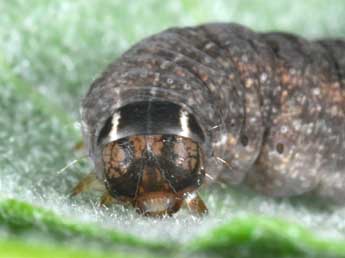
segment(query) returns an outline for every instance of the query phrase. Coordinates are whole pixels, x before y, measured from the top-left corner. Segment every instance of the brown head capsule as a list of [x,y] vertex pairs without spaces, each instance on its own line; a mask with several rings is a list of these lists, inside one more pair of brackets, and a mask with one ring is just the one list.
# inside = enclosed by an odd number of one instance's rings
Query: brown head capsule
[[[172,103],[154,101],[156,102],[138,102],[127,105],[119,109],[108,119],[101,132],[98,140],[102,150],[102,158],[104,165],[104,182],[109,193],[115,199],[132,204],[140,213],[152,216],[176,213],[187,197],[198,189],[203,182],[205,174],[203,165],[204,156],[199,143],[203,141],[203,134],[194,117],[177,105]],[[206,207],[201,212],[206,212]]]
[[173,135],[138,135],[123,138],[105,145],[102,153],[104,164],[104,173],[106,186],[110,194],[114,197],[131,203],[141,213],[148,215],[172,214],[179,210],[187,193],[194,192],[201,184],[204,178],[203,159],[203,154],[198,144],[189,138]]

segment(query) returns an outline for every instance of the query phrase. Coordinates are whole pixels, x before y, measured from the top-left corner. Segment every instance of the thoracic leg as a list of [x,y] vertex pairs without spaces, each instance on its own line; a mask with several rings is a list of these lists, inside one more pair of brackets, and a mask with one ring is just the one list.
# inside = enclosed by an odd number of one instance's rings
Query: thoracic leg
[[79,183],[74,187],[72,191],[71,196],[75,196],[83,192],[85,192],[89,190],[104,191],[106,191],[104,184],[97,179],[95,171],[93,171],[89,173],[89,174],[79,181]]
[[100,205],[101,207],[105,206],[109,206],[114,203],[116,203],[116,199],[115,199],[110,195],[108,191],[106,191],[102,196],[100,201]]
[[189,195],[185,200],[185,202],[188,208],[191,212],[192,213],[196,215],[203,215],[208,213],[208,210],[205,204],[197,192],[196,192],[189,194]]

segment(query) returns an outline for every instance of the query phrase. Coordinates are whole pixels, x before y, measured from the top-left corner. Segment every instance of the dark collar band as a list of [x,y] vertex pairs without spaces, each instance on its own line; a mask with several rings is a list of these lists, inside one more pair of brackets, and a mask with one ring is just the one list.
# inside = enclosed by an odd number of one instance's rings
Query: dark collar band
[[197,142],[201,143],[205,140],[203,132],[194,116],[185,109],[175,103],[160,101],[144,101],[140,102],[134,102],[119,108],[106,122],[98,137],[98,144],[105,144],[126,137],[136,135],[177,135],[190,138]]

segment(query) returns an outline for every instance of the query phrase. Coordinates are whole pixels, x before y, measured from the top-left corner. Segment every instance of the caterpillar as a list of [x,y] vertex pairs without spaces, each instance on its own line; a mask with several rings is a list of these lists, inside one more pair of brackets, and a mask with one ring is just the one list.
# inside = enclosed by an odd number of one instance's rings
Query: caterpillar
[[236,23],[211,23],[193,27],[171,28],[142,40],[109,65],[103,74],[93,82],[82,102],[81,117],[83,134],[95,171],[86,176],[73,190],[74,195],[89,189],[98,189],[104,192],[100,203],[109,204],[114,202],[133,206],[139,213],[149,216],[170,215],[178,211],[184,203],[194,215],[207,213],[207,207],[198,193],[199,187],[211,178],[224,181],[231,185],[245,185],[260,193],[275,197],[286,197],[308,194],[344,204],[345,197],[345,39],[308,40],[292,34],[279,32],[257,32]]

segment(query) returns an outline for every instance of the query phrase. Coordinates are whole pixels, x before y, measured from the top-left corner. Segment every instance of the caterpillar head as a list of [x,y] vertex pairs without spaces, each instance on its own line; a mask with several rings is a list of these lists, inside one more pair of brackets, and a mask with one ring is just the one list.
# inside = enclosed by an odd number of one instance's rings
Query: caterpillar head
[[[106,135],[102,150],[102,156],[104,167],[104,177],[106,186],[110,194],[116,199],[132,204],[138,212],[150,216],[160,216],[166,214],[170,215],[178,211],[184,202],[194,211],[198,213],[203,213],[207,211],[206,207],[200,198],[196,195],[196,191],[203,182],[205,174],[204,167],[204,155],[200,145],[195,134],[202,136],[200,127],[194,128],[194,134],[189,129],[192,125],[196,126],[196,121],[187,113],[183,113],[178,105],[164,102],[141,102],[128,105],[115,112],[102,131],[100,135]],[[189,133],[181,132],[188,128]]]

